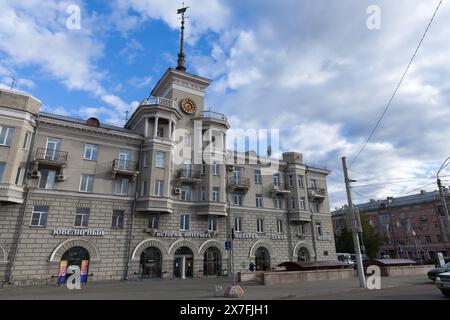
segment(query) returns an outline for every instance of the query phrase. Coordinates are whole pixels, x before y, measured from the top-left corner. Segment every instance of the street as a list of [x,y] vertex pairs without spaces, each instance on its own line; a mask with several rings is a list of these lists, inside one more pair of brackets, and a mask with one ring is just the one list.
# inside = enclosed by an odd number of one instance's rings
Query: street
[[[215,286],[222,285],[224,289],[230,282],[225,278],[210,278],[198,280],[153,280],[88,284],[87,286],[82,286],[81,290],[68,290],[66,286],[58,287],[54,286],[40,287],[5,287],[0,289],[0,300],[37,300],[41,299],[60,300],[70,299],[143,300],[197,300],[210,299],[215,300],[224,298],[215,297]],[[442,300],[449,299],[444,297],[434,284],[423,275],[417,276],[393,277],[383,277],[381,280],[382,290],[370,290],[358,288],[358,279],[329,281],[305,282],[301,284],[289,285],[266,286],[254,284],[240,284],[246,293],[242,300],[292,300],[301,299],[310,300],[333,300],[337,299],[348,300]]]

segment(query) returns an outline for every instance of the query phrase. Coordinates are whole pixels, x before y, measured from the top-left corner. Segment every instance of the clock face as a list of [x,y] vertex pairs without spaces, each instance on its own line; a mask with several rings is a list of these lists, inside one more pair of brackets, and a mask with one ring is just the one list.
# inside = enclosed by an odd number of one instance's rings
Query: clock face
[[192,100],[188,98],[186,98],[181,101],[181,108],[184,112],[188,114],[192,114],[195,113],[197,108],[195,102]]

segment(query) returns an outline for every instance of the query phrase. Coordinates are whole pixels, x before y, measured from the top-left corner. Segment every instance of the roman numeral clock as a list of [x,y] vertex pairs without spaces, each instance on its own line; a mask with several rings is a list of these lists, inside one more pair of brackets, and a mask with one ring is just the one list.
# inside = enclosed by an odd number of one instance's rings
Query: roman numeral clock
[[186,98],[182,100],[181,100],[180,104],[182,111],[186,113],[187,114],[193,114],[196,112],[197,108],[196,104],[195,103],[192,99]]

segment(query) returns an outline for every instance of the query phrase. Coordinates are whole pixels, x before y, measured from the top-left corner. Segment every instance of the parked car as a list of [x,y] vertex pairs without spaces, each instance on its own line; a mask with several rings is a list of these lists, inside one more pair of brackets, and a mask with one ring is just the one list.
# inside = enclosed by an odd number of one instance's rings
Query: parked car
[[340,261],[350,265],[353,265],[354,263],[351,258],[351,255],[348,253],[337,253],[337,259]]
[[436,278],[436,282],[437,288],[441,290],[442,294],[446,296],[446,297],[450,297],[450,272],[440,273]]
[[437,276],[442,273],[446,272],[450,272],[450,262],[447,263],[441,267],[434,268],[428,271],[427,275],[430,280],[435,281]]

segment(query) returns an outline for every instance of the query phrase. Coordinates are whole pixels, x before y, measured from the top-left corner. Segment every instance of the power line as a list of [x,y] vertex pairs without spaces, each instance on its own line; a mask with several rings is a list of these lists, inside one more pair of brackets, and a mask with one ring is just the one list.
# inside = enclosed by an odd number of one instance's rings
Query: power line
[[372,130],[368,138],[350,164],[351,165],[356,161],[371,139],[378,128],[380,124],[388,110],[402,83],[417,53],[420,48],[422,43],[425,38],[432,23],[443,1],[444,0],[440,0],[440,1],[421,39],[416,49],[405,70],[400,80],[383,112],[381,116]]

